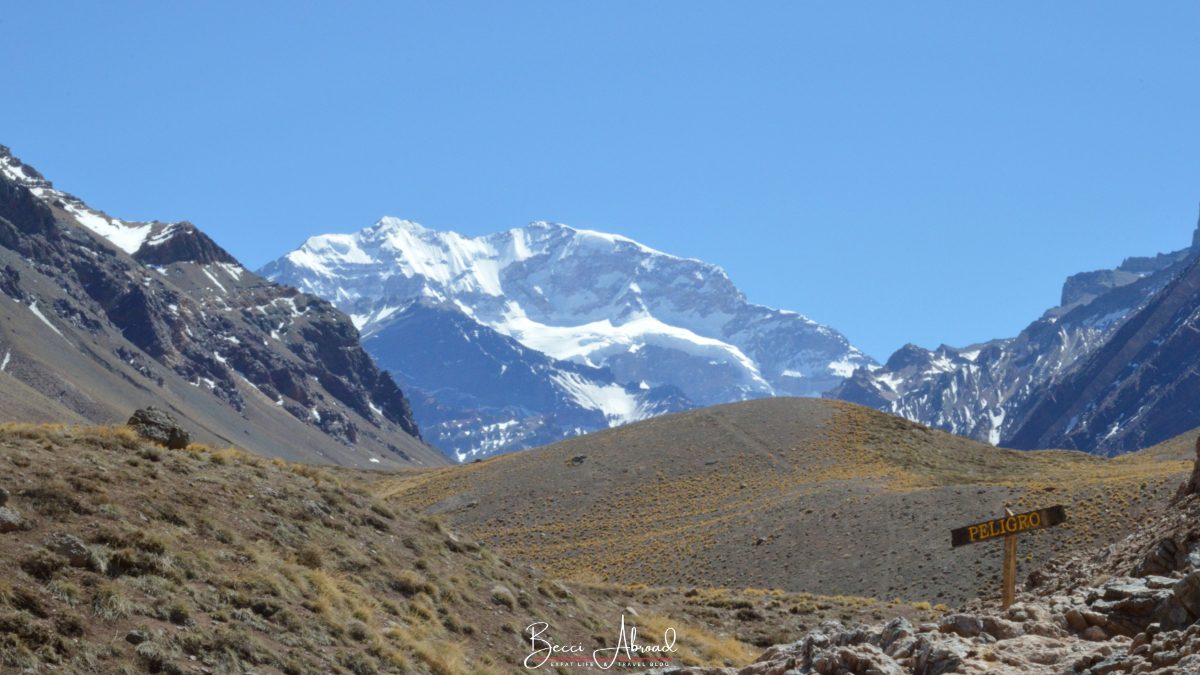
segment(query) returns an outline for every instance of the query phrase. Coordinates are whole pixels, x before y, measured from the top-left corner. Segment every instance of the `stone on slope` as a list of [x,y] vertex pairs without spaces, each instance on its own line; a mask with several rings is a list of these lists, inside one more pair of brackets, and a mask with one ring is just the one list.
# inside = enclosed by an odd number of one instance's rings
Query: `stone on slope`
[[170,449],[185,449],[190,443],[190,435],[187,431],[180,427],[174,417],[168,413],[152,406],[135,411],[127,423],[140,437],[162,445]]

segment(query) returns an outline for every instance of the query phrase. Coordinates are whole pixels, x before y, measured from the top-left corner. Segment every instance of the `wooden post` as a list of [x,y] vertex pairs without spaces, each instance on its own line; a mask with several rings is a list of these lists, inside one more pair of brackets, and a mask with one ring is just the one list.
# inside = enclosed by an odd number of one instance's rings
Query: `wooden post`
[[[1003,576],[1002,607],[1006,609],[1015,602],[1015,588],[1017,561],[1017,535],[1013,533],[1005,536],[1004,543]],[[1006,508],[1006,515],[1011,516],[1015,515],[1011,509]]]
[[[989,541],[1004,540],[1003,577],[1001,600],[1003,607],[1007,608],[1014,603],[1017,565],[1017,535],[1021,533],[1051,527],[1067,521],[1065,508],[1061,504],[1016,515],[1007,507],[1004,515],[998,518],[951,530],[951,547],[955,547]],[[990,587],[987,592],[994,592]]]

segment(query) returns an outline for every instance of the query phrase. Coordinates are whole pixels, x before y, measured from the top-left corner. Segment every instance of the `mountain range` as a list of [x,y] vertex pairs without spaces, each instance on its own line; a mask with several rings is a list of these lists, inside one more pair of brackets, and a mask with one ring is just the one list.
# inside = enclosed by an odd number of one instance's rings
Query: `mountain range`
[[751,304],[719,266],[663,253],[622,236],[542,222],[479,238],[432,230],[412,222],[388,217],[357,233],[319,235],[259,270],[267,278],[325,298],[350,315],[363,334],[365,347],[412,395],[416,416],[430,441],[461,461],[532,446],[689,407],[779,395],[816,396],[836,385],[858,368],[875,364],[837,332],[797,313]]
[[1193,314],[1200,310],[1200,298],[1191,291],[1200,239],[1199,226],[1189,247],[1149,257],[1129,257],[1117,267],[1071,275],[1063,285],[1060,302],[1012,338],[994,340],[961,348],[943,345],[932,351],[910,344],[896,351],[881,368],[861,368],[827,395],[876,408],[934,427],[997,445],[1024,449],[1063,447],[1112,456],[1159,442],[1200,424],[1200,408],[1193,405],[1195,386],[1191,381],[1196,352],[1187,338],[1196,325]]
[[386,217],[357,233],[318,235],[253,274],[190,222],[133,222],[112,217],[61,190],[3,147],[0,151],[0,292],[12,302],[0,303],[0,412],[10,419],[113,422],[149,402],[164,405],[208,443],[224,443],[293,459],[367,466],[461,462],[536,446],[689,408],[764,397],[823,396],[855,402],[979,441],[1022,449],[1063,447],[1112,456],[1159,442],[1200,423],[1193,337],[1200,328],[1200,227],[1189,247],[1071,276],[1064,282],[1059,302],[1015,336],[962,347],[905,345],[879,366],[835,330],[796,313],[752,304],[719,266],[654,250],[627,237],[543,222],[478,238],[431,230],[409,221]]
[[114,218],[59,189],[0,145],[0,384],[0,412],[7,419],[81,423],[122,423],[134,409],[150,404],[169,410],[201,441],[296,460],[367,467],[445,464],[445,457],[422,441],[408,401],[388,373],[380,371],[361,346],[352,322],[326,301],[268,281],[248,271],[190,222],[131,222]]

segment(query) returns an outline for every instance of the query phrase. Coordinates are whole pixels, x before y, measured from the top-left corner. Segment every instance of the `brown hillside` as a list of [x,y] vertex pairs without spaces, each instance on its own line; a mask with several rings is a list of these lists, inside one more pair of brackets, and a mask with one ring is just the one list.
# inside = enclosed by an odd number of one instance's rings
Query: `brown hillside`
[[535,621],[546,621],[561,643],[580,643],[589,650],[614,643],[622,614],[646,636],[675,627],[681,648],[675,664],[739,665],[751,661],[761,649],[827,619],[868,619],[900,613],[921,621],[931,617],[930,609],[855,598],[758,591],[660,589],[634,585],[561,583],[526,565],[512,563],[448,529],[442,520],[381,503],[370,496],[367,472],[289,464],[236,451],[196,446],[177,452],[144,444],[122,428],[73,428],[54,425],[4,424],[0,426],[0,616],[0,672],[141,673],[435,673],[441,675],[518,672],[529,649],[523,630]]
[[471,465],[406,474],[385,481],[376,489],[393,503],[445,514],[452,523],[505,555],[536,562],[552,572],[577,579],[672,585],[755,587],[952,603],[997,591],[999,547],[986,544],[950,550],[950,529],[1002,513],[1005,504],[1021,510],[1063,503],[1071,521],[1058,528],[1021,537],[1021,562],[1027,571],[1056,551],[1112,541],[1136,527],[1146,508],[1168,496],[1190,466],[1190,452],[1168,445],[1114,460],[1063,451],[1020,452],[994,448],[848,403],[811,399],[763,399],[671,415]]

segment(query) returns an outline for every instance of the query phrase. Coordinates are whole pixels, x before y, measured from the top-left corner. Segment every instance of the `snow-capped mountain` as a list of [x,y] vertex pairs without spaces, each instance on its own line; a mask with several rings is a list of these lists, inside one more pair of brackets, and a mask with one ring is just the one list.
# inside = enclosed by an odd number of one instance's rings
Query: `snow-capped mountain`
[[[427,229],[410,221],[387,218],[357,233],[320,235],[260,270],[264,276],[327,298],[351,316],[364,335],[366,348],[408,385],[433,395],[460,365],[446,358],[417,377],[413,364],[396,361],[406,342],[427,340],[420,323],[403,319],[420,299],[463,315],[450,322],[467,334],[463,342],[497,341],[494,332],[519,348],[484,369],[467,372],[465,384],[446,400],[469,399],[501,382],[507,370],[544,357],[539,375],[559,397],[598,414],[602,427],[627,422],[683,405],[704,405],[774,395],[817,396],[871,361],[837,332],[796,313],[750,304],[721,268],[701,261],[668,255],[621,236],[542,222],[488,236],[470,237]],[[518,422],[558,411],[553,405],[533,407]],[[565,435],[592,430],[591,424],[562,430]],[[483,453],[483,446],[468,444],[460,448]],[[428,435],[430,421],[417,417]],[[514,449],[503,443],[491,450]]]
[[1196,231],[1192,247],[1151,257],[1128,257],[1118,268],[1075,274],[1064,282],[1060,305],[1047,311],[1014,338],[1000,339],[959,349],[943,345],[932,351],[908,344],[893,354],[881,369],[861,369],[827,395],[890,412],[927,425],[994,444],[1010,444],[1034,408],[1040,407],[1054,383],[1067,377],[1114,336],[1124,321],[1152,301],[1189,264],[1200,241],[1200,229]]
[[112,217],[59,189],[0,145],[0,419],[67,422],[120,423],[135,409],[150,404],[172,411],[200,442],[238,447],[295,460],[337,463],[362,467],[445,464],[443,455],[422,442],[407,399],[386,372],[381,372],[362,347],[351,321],[326,301],[265,280],[243,268],[235,259],[191,223],[133,222]]

